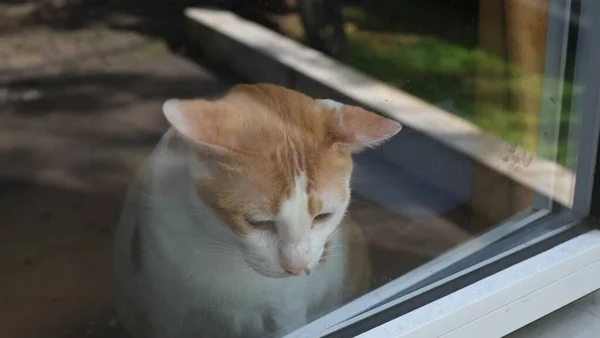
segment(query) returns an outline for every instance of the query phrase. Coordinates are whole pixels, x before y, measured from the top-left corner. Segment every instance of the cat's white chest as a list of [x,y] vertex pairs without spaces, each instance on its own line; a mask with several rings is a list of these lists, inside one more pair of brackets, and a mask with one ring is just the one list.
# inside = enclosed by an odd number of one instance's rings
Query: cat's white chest
[[[250,338],[250,332],[255,332],[259,335],[269,331],[287,332],[300,327],[323,312],[328,310],[331,305],[339,302],[342,296],[339,292],[342,287],[345,266],[342,259],[331,259],[307,276],[306,275],[277,279],[262,276],[249,269],[232,267],[229,271],[217,270],[213,276],[202,274],[197,274],[194,285],[201,287],[195,291],[202,303],[200,307],[212,309],[219,312],[223,318],[229,318],[232,331],[239,334],[246,332]],[[209,266],[206,271],[212,271]]]
[[[145,296],[148,308],[161,310],[154,313],[155,321],[164,320],[165,326],[160,332],[180,332],[179,337],[193,337],[199,332],[207,336],[218,337],[220,333],[224,337],[267,337],[264,332],[274,332],[276,336],[289,332],[302,326],[341,301],[346,266],[341,254],[331,257],[308,275],[283,278],[273,278],[262,276],[253,270],[241,259],[236,259],[217,251],[200,254],[193,252],[193,245],[180,238],[176,242],[166,243],[167,247],[162,246],[156,238],[159,252],[153,260],[152,270],[147,275],[152,284]],[[169,290],[171,300],[157,295],[160,290]],[[332,244],[341,249],[340,237],[334,236]],[[166,248],[172,250],[167,254],[162,250]],[[162,240],[170,241],[167,236],[162,236]],[[193,241],[194,236],[188,236],[189,240]]]

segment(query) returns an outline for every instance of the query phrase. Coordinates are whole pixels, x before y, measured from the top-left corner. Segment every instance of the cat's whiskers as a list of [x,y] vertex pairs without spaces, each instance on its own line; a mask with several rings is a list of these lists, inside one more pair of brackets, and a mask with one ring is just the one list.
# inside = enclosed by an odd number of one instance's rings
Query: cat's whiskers
[[346,223],[338,225],[337,229],[332,232],[327,238],[325,242],[327,242],[333,238],[340,230],[347,226],[348,226],[349,223]]
[[243,254],[240,250],[237,250],[230,248],[217,245],[197,245],[199,246],[195,246],[196,250],[202,250],[208,252],[215,252],[228,253],[233,255],[240,256]]
[[203,236],[191,236],[186,238],[199,241],[209,241],[222,246],[232,248],[238,250],[239,250],[239,247],[232,245],[228,243],[217,240],[216,239]]
[[350,197],[350,205],[354,203],[359,204],[363,206],[372,207],[372,205],[359,199]]
[[[260,266],[254,262],[250,261],[251,262],[246,261],[247,264],[245,266],[241,266],[231,270],[234,271],[254,271],[259,270]],[[267,272],[271,272],[273,271],[269,271]]]
[[203,251],[197,250],[193,252],[192,255],[207,255],[216,256],[233,259],[238,258],[240,257],[230,254],[222,252],[208,251]]
[[320,258],[322,259],[320,260],[324,260],[332,257],[339,257],[344,256],[340,253],[332,253],[334,254],[324,255]]
[[[203,238],[209,241],[209,244],[205,244],[199,243],[195,246],[194,254],[218,254],[232,258],[238,258],[242,257],[242,251],[238,248],[230,245],[224,244],[218,244],[222,242],[217,241],[212,241],[214,240]],[[201,240],[200,238],[197,240]],[[215,244],[211,243],[214,242]]]
[[322,253],[326,253],[338,248],[343,247],[343,245],[333,245],[335,246],[330,246],[322,251],[324,252]]

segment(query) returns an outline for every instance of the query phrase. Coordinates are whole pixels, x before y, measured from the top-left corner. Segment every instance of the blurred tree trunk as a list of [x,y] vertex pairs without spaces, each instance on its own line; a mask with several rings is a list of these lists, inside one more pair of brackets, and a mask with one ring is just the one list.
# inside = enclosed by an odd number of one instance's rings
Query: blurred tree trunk
[[523,144],[526,148],[535,152],[537,148],[539,120],[541,103],[541,96],[546,48],[546,38],[548,23],[548,6],[549,0],[505,0],[506,36],[509,63],[515,68],[515,74],[512,78],[511,94],[513,103],[511,107],[520,117],[521,128],[524,135]]
[[[509,63],[508,69],[496,70],[486,69],[480,65],[478,72],[475,92],[476,114],[486,114],[491,107],[499,107],[506,111],[517,115],[518,127],[521,137],[519,146],[535,152],[537,148],[538,132],[541,102],[541,95],[545,58],[549,0],[480,0],[479,25],[479,41],[481,49],[486,53],[496,55]],[[533,191],[514,182],[484,165],[479,164],[474,177],[472,200],[471,204],[477,216],[472,220],[471,229],[478,231],[482,231],[523,210],[530,208],[533,200]],[[494,154],[491,156],[502,156],[502,154]]]

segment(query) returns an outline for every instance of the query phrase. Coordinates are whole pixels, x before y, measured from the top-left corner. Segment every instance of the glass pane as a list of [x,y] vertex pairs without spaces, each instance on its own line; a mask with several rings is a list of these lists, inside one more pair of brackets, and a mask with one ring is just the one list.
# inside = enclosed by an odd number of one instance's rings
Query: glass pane
[[584,88],[575,75],[581,1],[539,0],[434,0],[120,1],[5,1],[0,3],[0,329],[6,337],[279,337],[310,325],[333,325],[455,272],[457,262],[533,223],[572,207],[577,164]]

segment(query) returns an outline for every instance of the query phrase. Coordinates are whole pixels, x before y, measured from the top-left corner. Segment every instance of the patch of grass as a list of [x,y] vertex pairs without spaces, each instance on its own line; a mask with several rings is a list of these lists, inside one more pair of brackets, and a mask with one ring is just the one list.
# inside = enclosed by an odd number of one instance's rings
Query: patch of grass
[[[477,114],[474,99],[477,85],[484,85],[482,81],[488,82],[486,89],[492,98],[495,92],[502,92],[508,84],[503,83],[499,75],[505,73],[507,65],[499,58],[487,55],[475,49],[471,49],[433,37],[424,37],[415,35],[392,33],[383,33],[349,29],[350,48],[342,61],[351,66],[433,104],[446,101],[452,103],[451,112],[463,117],[501,137],[513,142],[521,142],[521,137],[518,131],[519,123],[516,115],[490,103],[482,106],[487,110],[485,114]],[[477,67],[485,67],[480,73],[490,74],[489,78],[477,80]]]
[[[538,136],[524,130],[523,118],[511,107],[508,88],[520,88],[517,92],[539,98],[539,94],[527,90],[537,86],[542,80],[541,75],[521,76],[503,59],[480,50],[474,42],[476,27],[471,20],[459,16],[453,21],[445,18],[446,24],[433,30],[434,22],[439,17],[429,3],[420,6],[430,7],[427,13],[402,8],[403,13],[410,13],[409,22],[393,18],[392,8],[398,9],[402,2],[384,3],[388,8],[373,6],[375,0],[361,2],[361,6],[347,6],[344,12],[349,38],[349,49],[341,61],[361,71],[433,104],[438,105],[494,134],[507,142],[520,145],[543,156],[553,154],[545,143],[536,147]],[[567,159],[567,143],[565,131],[569,123],[568,109],[572,92],[571,84],[566,83],[565,88],[563,111],[560,117],[561,136],[558,147],[558,162],[568,165],[574,159]],[[383,13],[388,13],[387,17],[376,19]],[[543,125],[553,121],[539,121]]]

